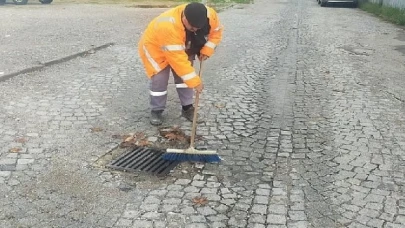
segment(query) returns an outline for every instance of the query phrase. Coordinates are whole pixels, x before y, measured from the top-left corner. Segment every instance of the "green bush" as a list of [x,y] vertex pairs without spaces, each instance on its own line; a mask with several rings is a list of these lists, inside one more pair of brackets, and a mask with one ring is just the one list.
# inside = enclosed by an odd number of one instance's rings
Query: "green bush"
[[214,3],[227,3],[232,2],[246,4],[252,2],[249,0],[208,0],[209,2]]
[[[247,4],[253,2],[253,0],[205,0],[209,3],[207,4],[217,4],[230,3],[234,3]],[[197,1],[202,2],[201,0],[178,0],[178,1],[195,2]]]
[[371,13],[393,23],[400,25],[405,25],[405,10],[393,8],[391,7],[381,6],[378,4],[366,2],[360,4],[360,8],[366,11],[367,12]]

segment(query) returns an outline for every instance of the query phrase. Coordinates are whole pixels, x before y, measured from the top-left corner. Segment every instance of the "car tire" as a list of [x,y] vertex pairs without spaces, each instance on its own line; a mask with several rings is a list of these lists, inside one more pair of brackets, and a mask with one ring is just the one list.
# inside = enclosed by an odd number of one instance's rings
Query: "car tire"
[[327,6],[327,2],[324,2],[324,0],[320,0],[320,6],[322,7],[326,7]]
[[27,4],[28,0],[13,0],[13,2],[17,5],[23,5]]
[[41,2],[43,4],[49,4],[53,2],[53,0],[39,0],[39,2]]
[[0,0],[0,5],[4,5],[6,1],[7,0]]

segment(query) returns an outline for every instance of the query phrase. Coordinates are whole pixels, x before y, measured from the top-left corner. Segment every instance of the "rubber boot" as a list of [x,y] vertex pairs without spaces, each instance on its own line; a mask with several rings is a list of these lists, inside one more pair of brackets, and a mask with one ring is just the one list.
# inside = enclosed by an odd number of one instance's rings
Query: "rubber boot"
[[[192,106],[186,110],[182,110],[182,116],[186,118],[188,121],[192,122],[193,120],[195,108]],[[199,118],[201,117],[198,113],[197,115],[197,123],[201,123],[204,121]]]
[[150,123],[155,126],[161,125],[163,122],[162,110],[158,110],[160,111],[151,111]]

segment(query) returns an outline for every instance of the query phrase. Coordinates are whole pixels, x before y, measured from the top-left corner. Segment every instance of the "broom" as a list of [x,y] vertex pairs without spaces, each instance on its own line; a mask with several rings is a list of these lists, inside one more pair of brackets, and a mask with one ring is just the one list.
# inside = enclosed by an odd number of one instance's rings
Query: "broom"
[[[194,104],[195,108],[193,118],[192,130],[191,134],[190,145],[188,149],[166,149],[166,153],[161,156],[165,160],[180,161],[203,162],[217,162],[221,161],[221,159],[215,150],[198,150],[194,147],[194,143],[196,131],[196,127],[199,99],[200,92],[196,92],[196,95]],[[202,61],[200,61],[200,65],[199,76],[202,76]]]

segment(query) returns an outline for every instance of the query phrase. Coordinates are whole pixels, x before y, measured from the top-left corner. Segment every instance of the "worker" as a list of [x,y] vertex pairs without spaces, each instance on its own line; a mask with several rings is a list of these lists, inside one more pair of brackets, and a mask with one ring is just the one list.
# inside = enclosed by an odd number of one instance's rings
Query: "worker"
[[194,90],[201,93],[204,87],[202,81],[192,65],[197,55],[199,61],[203,61],[212,56],[217,46],[221,41],[223,28],[215,10],[201,3],[193,2],[180,5],[162,13],[151,21],[142,35],[138,44],[138,50],[147,75],[149,79],[149,95],[151,112],[150,123],[155,126],[163,124],[163,119],[162,114],[166,107],[167,95],[167,90],[170,72],[172,72],[177,91],[182,108],[182,116],[191,121],[193,120],[194,110],[193,102]]

